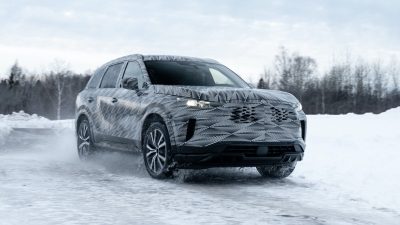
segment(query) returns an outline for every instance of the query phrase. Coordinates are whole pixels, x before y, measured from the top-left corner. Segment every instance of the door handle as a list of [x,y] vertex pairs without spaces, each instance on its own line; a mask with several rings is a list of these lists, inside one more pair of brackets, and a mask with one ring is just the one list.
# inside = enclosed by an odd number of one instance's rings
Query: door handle
[[90,103],[94,101],[94,98],[92,97],[88,97],[87,100],[89,103]]
[[112,103],[115,103],[119,100],[117,98],[112,98]]

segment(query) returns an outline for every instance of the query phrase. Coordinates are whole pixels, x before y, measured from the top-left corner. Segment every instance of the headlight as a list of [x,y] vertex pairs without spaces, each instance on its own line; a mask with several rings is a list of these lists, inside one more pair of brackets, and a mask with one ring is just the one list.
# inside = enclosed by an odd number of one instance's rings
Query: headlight
[[194,108],[198,108],[203,109],[213,107],[217,107],[223,105],[220,103],[216,102],[212,102],[201,100],[192,99],[182,98],[177,98],[177,101],[184,101],[187,107]]
[[211,106],[210,102],[206,101],[204,101],[200,100],[200,101],[192,99],[188,99],[190,100],[187,100],[186,105],[189,107],[203,108],[207,108]]
[[296,109],[297,113],[298,112],[302,110],[302,104],[300,103],[298,103],[295,109]]

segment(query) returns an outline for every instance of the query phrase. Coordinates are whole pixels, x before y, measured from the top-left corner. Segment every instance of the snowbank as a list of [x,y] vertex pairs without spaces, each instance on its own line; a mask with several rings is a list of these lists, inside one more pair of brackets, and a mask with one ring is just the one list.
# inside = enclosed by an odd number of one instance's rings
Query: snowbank
[[373,114],[369,113],[362,115],[351,114],[334,116],[330,115],[317,115],[308,117],[308,132],[306,153],[304,161],[299,164],[293,176],[302,176],[311,181],[322,184],[338,191],[338,198],[349,195],[356,200],[361,200],[366,201],[377,207],[385,209],[389,208],[400,211],[400,161],[400,149],[399,145],[400,135],[400,107],[378,114]]
[[48,129],[56,129],[73,128],[74,124],[73,125],[73,120],[65,120],[53,121],[35,114],[30,115],[22,111],[18,112],[15,112],[11,114],[6,115],[0,114],[0,145],[4,144],[5,140],[13,128],[27,128]]
[[71,124],[73,120],[65,120],[53,121],[48,119],[44,117],[39,116],[35,114],[30,115],[30,114],[25,113],[24,111],[19,111],[21,112],[15,112],[11,114],[6,115],[0,114],[0,125],[7,126],[13,128],[59,128],[61,127],[66,128],[64,127],[72,128],[73,124]]

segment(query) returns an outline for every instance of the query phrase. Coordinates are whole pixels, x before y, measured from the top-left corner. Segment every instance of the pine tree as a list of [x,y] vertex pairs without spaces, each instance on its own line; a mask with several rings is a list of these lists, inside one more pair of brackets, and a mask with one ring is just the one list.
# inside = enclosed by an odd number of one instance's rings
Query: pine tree
[[8,80],[8,84],[10,88],[11,88],[19,83],[23,75],[22,74],[22,68],[19,66],[17,60],[13,65],[10,70],[10,72]]

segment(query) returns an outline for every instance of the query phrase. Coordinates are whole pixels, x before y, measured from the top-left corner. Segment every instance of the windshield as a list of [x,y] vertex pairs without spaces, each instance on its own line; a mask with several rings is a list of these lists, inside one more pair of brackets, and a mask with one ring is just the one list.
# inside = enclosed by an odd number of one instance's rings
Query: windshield
[[197,86],[219,86],[228,87],[249,88],[249,85],[228,68],[220,64],[209,63],[190,61],[145,61],[146,68],[152,84],[165,85],[174,85]]

